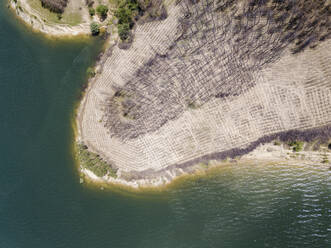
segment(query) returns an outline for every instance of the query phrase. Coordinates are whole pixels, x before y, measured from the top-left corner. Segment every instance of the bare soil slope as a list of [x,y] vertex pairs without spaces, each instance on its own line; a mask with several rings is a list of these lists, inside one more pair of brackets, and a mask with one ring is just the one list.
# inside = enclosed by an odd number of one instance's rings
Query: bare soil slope
[[80,108],[78,119],[80,138],[91,150],[100,154],[119,169],[119,175],[124,174],[139,175],[139,178],[153,178],[148,176],[162,172],[165,178],[169,174],[179,174],[181,168],[203,161],[246,153],[255,148],[258,143],[269,141],[280,135],[289,134],[289,130],[303,130],[301,138],[319,128],[319,134],[327,139],[331,134],[331,82],[330,1],[287,1],[265,0],[261,1],[205,0],[197,1],[183,0],[176,3],[166,2],[168,16],[165,20],[142,24],[137,26],[133,43],[129,49],[123,51],[117,47],[107,53],[101,72],[89,88]]

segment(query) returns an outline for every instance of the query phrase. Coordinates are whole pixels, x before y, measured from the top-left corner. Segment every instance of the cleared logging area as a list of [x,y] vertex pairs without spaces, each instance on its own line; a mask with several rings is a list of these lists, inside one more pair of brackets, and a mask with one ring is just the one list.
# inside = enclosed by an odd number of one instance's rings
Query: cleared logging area
[[102,72],[87,94],[82,112],[80,129],[84,142],[92,149],[113,162],[121,170],[144,171],[148,169],[161,170],[173,165],[192,163],[200,158],[206,159],[218,157],[208,155],[248,149],[255,142],[263,142],[277,133],[298,129],[306,130],[331,124],[330,25],[330,1],[310,1],[306,0],[280,1],[271,0],[257,1],[220,1],[206,0],[194,1],[184,0],[172,5],[166,3],[168,16],[165,20],[137,25],[134,41],[129,49],[125,50],[114,48],[104,63]]
[[132,79],[128,80],[124,87],[117,88],[116,93],[107,103],[106,113],[104,119],[112,135],[127,138],[135,138],[140,135],[156,130],[168,121],[178,117],[190,106],[200,106],[211,99],[239,95],[254,85],[254,73],[278,59],[285,48],[290,46],[292,53],[297,53],[308,47],[313,47],[321,41],[330,37],[330,6],[326,6],[326,1],[218,1],[207,0],[196,3],[189,1],[183,1],[179,3],[183,12],[177,32],[178,36],[173,42],[169,50],[164,54],[155,56],[136,72]]

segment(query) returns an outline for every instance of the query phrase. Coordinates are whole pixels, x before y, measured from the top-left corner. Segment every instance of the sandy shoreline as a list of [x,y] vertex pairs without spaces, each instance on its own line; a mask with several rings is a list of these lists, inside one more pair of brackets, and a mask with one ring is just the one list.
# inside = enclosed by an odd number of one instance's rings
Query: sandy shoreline
[[140,179],[126,180],[122,178],[116,179],[107,176],[102,178],[98,177],[92,172],[86,169],[79,168],[86,181],[105,186],[106,185],[112,186],[111,185],[136,189],[155,189],[159,188],[161,189],[174,183],[182,178],[189,176],[202,176],[211,169],[218,168],[229,165],[231,166],[250,165],[266,165],[283,164],[303,166],[324,166],[326,171],[331,169],[329,161],[328,163],[323,162],[324,159],[331,160],[331,151],[324,147],[322,151],[308,151],[294,152],[283,144],[277,145],[270,143],[259,146],[251,152],[239,158],[222,160],[211,160],[206,163],[193,164],[185,168],[179,168],[179,167],[164,171],[157,176],[149,179]]

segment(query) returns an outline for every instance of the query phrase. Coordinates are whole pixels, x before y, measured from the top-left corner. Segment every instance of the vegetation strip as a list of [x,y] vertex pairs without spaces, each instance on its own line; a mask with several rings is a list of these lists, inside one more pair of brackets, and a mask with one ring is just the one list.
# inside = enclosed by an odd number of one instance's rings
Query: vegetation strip
[[81,167],[88,170],[92,171],[95,175],[99,177],[103,177],[107,175],[112,177],[115,178],[117,177],[117,170],[114,168],[104,160],[98,155],[94,153],[89,151],[87,146],[81,143],[80,143],[76,145],[77,153],[77,157]]

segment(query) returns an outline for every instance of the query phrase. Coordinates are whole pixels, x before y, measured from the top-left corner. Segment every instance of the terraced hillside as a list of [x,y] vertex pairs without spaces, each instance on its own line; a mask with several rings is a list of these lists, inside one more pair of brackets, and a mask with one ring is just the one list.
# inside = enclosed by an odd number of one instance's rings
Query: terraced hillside
[[180,168],[202,161],[215,158],[222,158],[251,150],[260,142],[269,141],[279,135],[290,134],[289,130],[309,130],[311,140],[313,129],[320,128],[323,137],[328,137],[331,133],[328,127],[331,123],[331,82],[330,1],[313,1],[295,0],[291,1],[265,0],[236,1],[232,0],[182,0],[175,3],[166,1],[168,16],[165,20],[147,23],[137,26],[133,43],[129,49],[123,50],[116,47],[109,51],[101,72],[88,90],[80,109],[78,120],[81,139],[91,150],[100,154],[118,168],[120,173],[130,172],[142,178],[147,178],[158,173],[180,173]]

